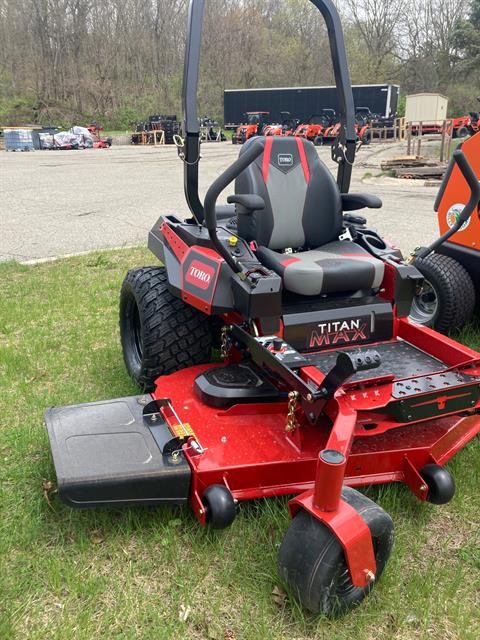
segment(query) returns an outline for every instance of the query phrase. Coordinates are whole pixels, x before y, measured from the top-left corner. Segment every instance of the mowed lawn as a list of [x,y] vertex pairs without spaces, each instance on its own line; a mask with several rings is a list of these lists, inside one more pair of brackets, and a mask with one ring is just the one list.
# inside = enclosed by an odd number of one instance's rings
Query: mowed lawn
[[[144,248],[95,254],[32,266],[0,263],[0,640],[21,639],[184,639],[240,640],[324,638],[330,640],[410,639],[477,640],[480,636],[480,439],[475,439],[447,465],[457,481],[457,493],[450,505],[439,507],[420,503],[401,484],[366,489],[367,493],[392,515],[396,528],[396,546],[385,573],[371,597],[352,613],[336,621],[309,616],[278,589],[276,558],[278,546],[289,523],[285,498],[243,504],[232,528],[218,533],[200,528],[188,508],[139,508],[78,511],[64,506],[54,494],[43,491],[55,478],[43,416],[45,407],[122,396],[138,393],[124,369],[118,334],[118,292],[126,270],[156,261]],[[480,348],[480,334],[472,330],[462,336],[471,346]]]

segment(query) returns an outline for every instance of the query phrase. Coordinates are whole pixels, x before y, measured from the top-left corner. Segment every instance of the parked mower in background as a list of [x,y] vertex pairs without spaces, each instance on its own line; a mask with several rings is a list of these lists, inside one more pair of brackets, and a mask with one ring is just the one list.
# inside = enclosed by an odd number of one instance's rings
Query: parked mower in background
[[[358,141],[367,146],[371,141],[371,119],[373,115],[368,107],[359,107],[355,109],[355,120],[354,125],[357,143]],[[334,119],[329,126],[325,127],[323,131],[319,136],[315,144],[333,144],[337,139],[341,131],[341,123]]]
[[264,127],[263,132],[263,136],[279,136],[281,135],[286,136],[293,135],[294,132],[299,123],[299,119],[293,118],[289,112],[281,112],[281,123],[271,124]]
[[294,135],[295,136],[304,138],[312,142],[317,146],[322,144],[324,132],[338,119],[335,110],[327,108],[321,110],[318,114],[312,114],[306,123],[300,123],[295,130]]
[[255,111],[245,113],[245,123],[239,126],[234,133],[232,137],[232,144],[243,144],[249,139],[258,135],[263,135],[263,130],[270,122],[270,112]]
[[112,143],[112,137],[109,136],[105,137],[100,136],[102,131],[103,131],[103,127],[96,122],[94,121],[89,124],[87,128],[91,135],[93,139],[93,148],[107,148],[111,147]]
[[470,126],[471,131],[471,135],[473,135],[478,132],[480,131],[480,112],[470,112],[469,114],[471,119]]
[[470,136],[473,131],[472,124],[472,119],[470,115],[465,115],[455,118],[453,118],[447,127],[447,134],[455,138],[465,138]]
[[[45,415],[58,482],[58,495],[69,505],[79,507],[188,503],[199,523],[220,529],[232,525],[241,501],[287,495],[292,520],[278,551],[278,573],[289,591],[307,610],[332,616],[347,611],[367,597],[383,573],[394,543],[393,522],[386,512],[357,490],[359,486],[403,481],[419,500],[443,505],[454,496],[455,482],[444,464],[480,431],[480,354],[408,319],[413,297],[424,281],[421,272],[368,226],[358,211],[383,205],[377,196],[348,192],[357,145],[352,91],[340,18],[332,0],[312,0],[327,22],[339,108],[340,131],[332,148],[332,158],[338,165],[336,181],[312,144],[301,137],[270,136],[246,140],[237,159],[211,185],[202,204],[198,191],[200,148],[196,101],[204,0],[190,0],[183,91],[185,138],[179,153],[184,163],[184,189],[191,216],[161,215],[150,232],[148,246],[161,263],[128,271],[120,293],[120,334],[127,371],[144,392],[131,397],[49,409]],[[478,186],[466,155],[459,150],[453,158],[473,192],[457,221],[466,225],[479,202]],[[221,192],[234,183],[227,205],[216,205]],[[219,345],[222,362],[212,362],[212,345]],[[231,218],[236,220],[235,234],[227,227]],[[259,546],[269,537],[259,536]]]
[[[462,328],[471,320],[475,309],[476,299],[480,300],[480,212],[478,206],[480,194],[480,131],[459,146],[450,163],[435,202],[435,210],[438,215],[440,238],[428,249],[421,248],[414,251],[412,261],[424,277],[424,281],[414,299],[410,316],[415,322],[434,328],[443,333]],[[456,158],[461,152],[468,160],[474,173],[468,182],[459,168]],[[473,207],[473,214],[467,218],[463,212]]]
[[[480,131],[480,112],[478,111],[471,111],[473,112],[469,112],[470,120],[471,118],[470,127],[470,132],[472,136],[476,133]],[[480,102],[480,97],[478,97],[476,101]]]
[[[448,129],[447,132],[455,138],[465,138],[474,134],[480,131],[480,113],[477,111],[472,111],[466,115],[453,119],[451,125]],[[480,102],[480,97],[476,100]]]
[[372,121],[375,116],[368,107],[356,107],[355,112],[355,127],[358,141],[365,145],[370,144],[372,137]]

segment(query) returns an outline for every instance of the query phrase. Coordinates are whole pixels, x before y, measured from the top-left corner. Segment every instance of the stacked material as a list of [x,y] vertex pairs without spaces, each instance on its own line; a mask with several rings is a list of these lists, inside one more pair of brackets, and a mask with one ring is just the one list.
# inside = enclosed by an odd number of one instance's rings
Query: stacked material
[[18,129],[5,129],[4,132],[5,149],[8,151],[30,151],[34,149],[32,133],[32,129]]
[[426,178],[430,179],[435,178],[441,179],[445,172],[446,168],[445,164],[434,159],[417,156],[403,156],[386,160],[380,164],[383,171],[392,171],[395,177],[399,178],[420,179]]
[[62,149],[66,150],[71,149],[92,148],[93,144],[93,139],[88,129],[81,127],[74,127],[68,131],[63,131],[52,133],[39,133],[40,141],[40,145],[42,149]]

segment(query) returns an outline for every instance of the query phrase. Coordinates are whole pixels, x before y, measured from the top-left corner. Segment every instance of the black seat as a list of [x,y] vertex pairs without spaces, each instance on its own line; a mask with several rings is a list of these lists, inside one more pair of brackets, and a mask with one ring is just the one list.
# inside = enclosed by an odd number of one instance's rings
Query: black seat
[[[343,227],[342,200],[338,187],[330,172],[320,159],[313,144],[305,139],[288,137],[266,137],[264,153],[238,177],[235,184],[235,194],[257,194],[265,201],[265,209],[238,214],[238,235],[249,241],[255,241],[258,246],[257,255],[261,262],[282,276],[285,289],[303,295],[312,295],[378,288],[383,280],[384,264],[351,240],[339,240]],[[249,146],[250,141],[243,146],[241,153]]]

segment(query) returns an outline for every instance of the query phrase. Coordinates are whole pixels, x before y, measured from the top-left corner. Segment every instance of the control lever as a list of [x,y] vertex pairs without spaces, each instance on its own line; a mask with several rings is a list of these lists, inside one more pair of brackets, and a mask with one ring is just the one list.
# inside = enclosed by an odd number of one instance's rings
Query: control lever
[[362,226],[366,225],[367,221],[368,220],[364,217],[359,215],[353,215],[348,213],[344,213],[343,218],[344,222],[360,226]]
[[363,352],[358,351],[350,353],[342,352],[338,354],[336,363],[326,376],[322,384],[321,390],[323,397],[332,397],[339,388],[351,377],[357,372],[377,368],[381,365],[381,358],[379,354],[376,350],[368,350]]

